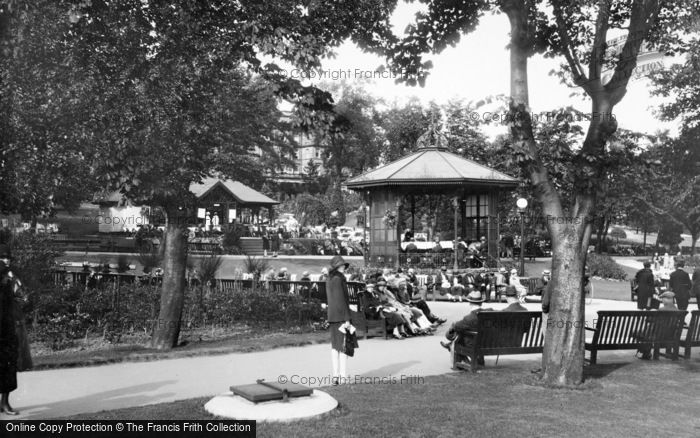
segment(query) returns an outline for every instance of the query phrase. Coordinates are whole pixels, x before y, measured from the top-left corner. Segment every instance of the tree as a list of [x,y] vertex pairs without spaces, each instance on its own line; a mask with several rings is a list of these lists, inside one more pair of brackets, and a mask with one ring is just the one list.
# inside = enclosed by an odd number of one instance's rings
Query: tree
[[[504,13],[510,21],[510,70],[511,74],[508,125],[512,139],[512,151],[524,173],[528,175],[536,197],[541,204],[547,223],[553,246],[552,302],[550,319],[553,323],[546,330],[543,358],[543,382],[551,386],[578,385],[583,380],[584,309],[581,281],[599,192],[605,189],[606,145],[618,126],[612,111],[625,95],[643,41],[666,48],[684,48],[677,34],[694,19],[692,5],[682,2],[639,0],[616,2],[605,0],[575,2],[550,0],[546,6],[543,1],[509,0],[461,2],[427,0],[427,11],[417,13],[415,23],[409,26],[403,38],[396,37],[387,29],[364,43],[364,47],[386,55],[392,68],[407,73],[398,80],[423,85],[432,63],[422,61],[423,54],[440,52],[458,41],[461,35],[476,27],[482,14],[488,11]],[[540,159],[540,149],[530,112],[527,68],[530,57],[537,52],[550,57],[562,57],[566,61],[559,73],[561,78],[581,89],[591,101],[590,123],[581,147],[571,151],[572,195],[570,203],[557,191],[548,169]],[[627,30],[628,36],[621,52],[609,51],[605,41],[611,29]],[[604,84],[602,74],[607,67],[615,73]],[[560,320],[564,328],[555,328]]]
[[80,74],[64,61],[71,55],[63,35],[71,29],[65,11],[53,2],[42,1],[33,3],[30,7],[11,2],[0,3],[0,11],[16,13],[16,17],[7,15],[2,30],[12,36],[5,39],[0,66],[0,151],[0,210],[4,212],[16,212],[35,226],[38,217],[52,215],[58,206],[71,210],[75,208],[83,201],[91,199],[97,188],[93,164],[94,150],[90,142],[90,128],[86,115],[92,109],[85,103],[88,91]]
[[320,165],[313,160],[314,159],[309,159],[304,169],[302,176],[306,189],[310,193],[318,193],[320,190],[319,178],[320,176],[319,171]]
[[188,186],[208,175],[221,175],[244,181],[258,181],[262,173],[259,157],[249,152],[255,148],[274,154],[276,141],[269,133],[279,129],[276,98],[284,98],[297,103],[296,119],[299,129],[310,129],[334,119],[329,93],[290,79],[276,63],[262,61],[263,56],[283,61],[306,71],[320,66],[320,60],[345,39],[355,34],[371,33],[388,23],[391,1],[334,2],[322,5],[305,1],[274,0],[269,2],[220,0],[172,4],[150,1],[111,2],[93,0],[89,2],[76,2],[71,11],[74,23],[70,36],[76,53],[74,67],[88,75],[91,86],[91,100],[94,143],[101,155],[101,170],[105,183],[131,200],[162,207],[167,221],[164,239],[164,276],[159,319],[152,341],[156,348],[167,349],[177,345],[184,296],[186,256],[186,219],[193,202]]
[[700,163],[700,96],[700,41],[696,34],[691,40],[685,63],[676,65],[655,75],[654,80],[654,94],[672,98],[670,102],[661,106],[659,116],[665,120],[679,119],[682,123],[679,138],[670,143],[669,154],[659,157],[664,165],[664,170],[669,172],[665,178],[661,174],[659,183],[668,188],[663,207],[658,204],[651,206],[653,211],[663,215],[677,224],[686,228],[691,234],[692,253],[695,254],[696,241],[700,236]]
[[380,152],[381,138],[375,124],[376,116],[374,108],[377,101],[361,87],[352,86],[343,82],[326,86],[337,97],[337,101],[334,106],[335,115],[331,123],[317,130],[318,146],[323,148],[324,167],[328,172],[332,182],[330,190],[334,191],[331,198],[334,202],[334,211],[338,210],[338,220],[340,224],[344,223],[346,210],[343,201],[341,186],[346,176],[353,176],[377,164]]
[[663,229],[670,230],[680,229],[681,233],[685,228],[691,235],[691,253],[695,254],[696,241],[700,236],[700,172],[700,152],[697,145],[700,140],[700,126],[691,129],[684,128],[677,139],[663,137],[647,151],[648,161],[653,164],[647,167],[637,182],[634,198],[642,203],[648,211],[656,215]]
[[425,133],[429,126],[432,119],[439,116],[437,105],[431,105],[427,108],[423,107],[418,99],[413,96],[404,106],[400,107],[394,102],[390,108],[380,114],[378,123],[384,132],[384,136],[386,141],[382,148],[382,157],[384,162],[391,162],[411,152],[416,150],[418,138]]

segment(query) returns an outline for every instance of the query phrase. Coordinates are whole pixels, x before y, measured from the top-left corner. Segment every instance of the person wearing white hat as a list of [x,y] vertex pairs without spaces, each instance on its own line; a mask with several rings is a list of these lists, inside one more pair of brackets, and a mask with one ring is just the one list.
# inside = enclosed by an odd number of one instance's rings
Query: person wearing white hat
[[551,280],[551,271],[549,270],[543,270],[542,275],[537,281],[536,292],[538,295],[543,296],[546,288]]
[[510,270],[509,285],[515,288],[518,296],[525,294],[527,294],[527,289],[521,283],[518,274],[517,270],[514,268]]

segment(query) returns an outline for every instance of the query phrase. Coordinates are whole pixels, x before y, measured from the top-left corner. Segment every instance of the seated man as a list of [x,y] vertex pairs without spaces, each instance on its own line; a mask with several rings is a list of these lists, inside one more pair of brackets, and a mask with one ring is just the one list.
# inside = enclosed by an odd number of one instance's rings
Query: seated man
[[496,291],[498,296],[502,296],[505,294],[506,288],[508,284],[507,271],[505,267],[500,267],[498,272],[495,275],[495,283]]
[[417,252],[418,250],[418,248],[416,244],[415,243],[415,239],[411,238],[405,249],[405,252],[408,253]]
[[[459,336],[463,345],[469,347],[473,346],[474,337],[470,332],[476,332],[478,325],[478,320],[477,316],[479,312],[493,309],[482,309],[482,304],[485,300],[480,291],[474,291],[467,295],[466,300],[468,304],[469,313],[461,320],[453,324],[446,334],[447,342],[440,342],[441,345],[449,351],[453,351],[453,345]],[[484,361],[483,358],[477,358],[478,363],[483,365]],[[469,362],[476,358],[468,358]]]
[[539,279],[538,277],[536,288],[535,287],[536,294],[542,296],[547,286],[551,280],[551,271],[549,270],[543,270],[542,275]]
[[290,276],[288,272],[286,267],[282,267],[277,275],[276,280],[284,281],[288,281],[290,278]]
[[414,289],[415,293],[408,292],[408,282],[402,281],[399,285],[397,296],[397,299],[402,303],[421,311],[422,313],[432,325],[433,328],[447,321],[446,320],[438,317],[432,313],[425,299],[427,294],[425,285],[419,289],[417,288]]
[[[661,299],[662,305],[658,309],[658,311],[676,311],[680,309],[674,304],[675,295],[673,292],[667,291],[662,293],[659,297]],[[651,346],[643,348],[641,348],[637,351],[642,354],[641,355],[640,359],[647,360],[651,359]],[[668,354],[668,348],[667,351]]]
[[434,291],[435,291],[440,295],[445,297],[449,300],[455,300],[454,294],[452,295],[451,291],[453,284],[453,276],[448,271],[446,266],[442,266],[440,271],[435,277]]
[[521,299],[524,299],[525,295],[519,296],[518,295],[515,288],[509,287],[506,290],[505,295],[508,306],[501,310],[504,311],[527,311],[528,309],[521,305]]

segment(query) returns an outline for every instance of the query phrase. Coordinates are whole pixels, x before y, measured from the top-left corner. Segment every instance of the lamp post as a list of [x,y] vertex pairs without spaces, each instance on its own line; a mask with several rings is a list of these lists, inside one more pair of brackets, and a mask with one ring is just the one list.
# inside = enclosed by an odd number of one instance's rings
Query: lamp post
[[520,217],[521,230],[520,257],[520,277],[524,276],[524,257],[525,247],[524,224],[524,220],[525,210],[528,205],[527,199],[523,198],[519,198],[516,202],[517,207],[519,211]]

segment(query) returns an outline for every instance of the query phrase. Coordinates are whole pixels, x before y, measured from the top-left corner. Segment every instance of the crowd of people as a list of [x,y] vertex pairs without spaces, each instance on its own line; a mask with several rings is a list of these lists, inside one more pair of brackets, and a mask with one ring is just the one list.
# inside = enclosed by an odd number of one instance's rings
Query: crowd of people
[[[688,310],[690,298],[695,296],[700,310],[700,267],[696,267],[692,275],[685,271],[685,261],[679,256],[675,261],[675,270],[668,272],[670,264],[673,259],[667,255],[663,258],[655,257],[651,260],[643,261],[643,268],[636,273],[633,286],[637,294],[637,307],[641,310],[662,310],[661,305],[665,296],[675,302],[674,306],[676,310]],[[666,287],[663,280],[668,280]]]
[[426,301],[427,287],[420,286],[414,271],[410,269],[405,273],[400,269],[393,271],[389,269],[384,269],[381,274],[377,273],[366,280],[365,290],[360,295],[360,305],[366,317],[370,319],[385,318],[392,337],[396,339],[403,339],[407,337],[432,334],[435,329],[446,321],[433,313]]

